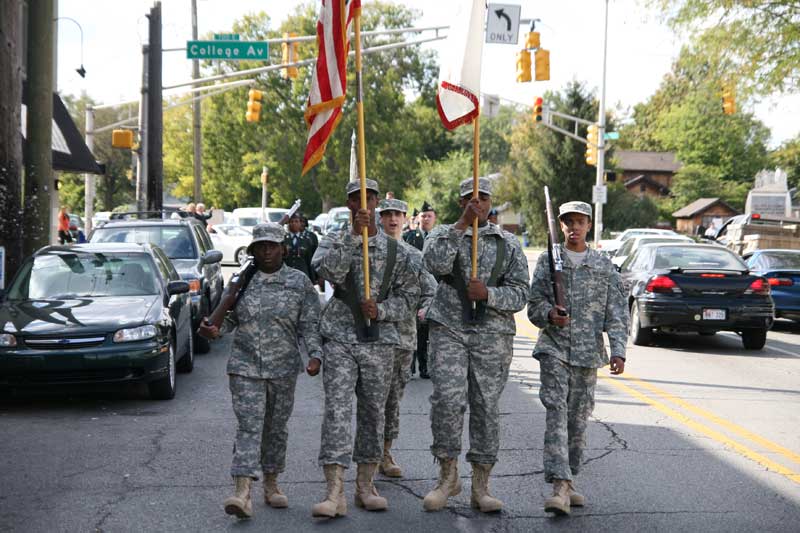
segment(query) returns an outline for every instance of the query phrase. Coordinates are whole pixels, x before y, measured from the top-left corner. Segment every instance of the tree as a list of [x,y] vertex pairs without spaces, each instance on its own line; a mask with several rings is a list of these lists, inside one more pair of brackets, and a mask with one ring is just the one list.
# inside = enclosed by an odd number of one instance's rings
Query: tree
[[659,207],[647,196],[639,197],[630,193],[621,182],[608,184],[607,198],[608,202],[604,205],[603,214],[604,229],[608,231],[619,231],[634,227],[652,227],[659,221]]
[[659,11],[673,28],[687,31],[693,39],[693,44],[707,56],[717,58],[733,66],[727,73],[735,71],[741,90],[758,94],[767,94],[777,91],[797,91],[800,80],[800,49],[797,45],[800,40],[800,3],[795,0],[751,0],[734,2],[730,0],[650,0],[649,4]]
[[787,172],[788,181],[791,187],[800,187],[800,134],[793,139],[788,140],[775,150],[769,155],[770,163],[770,167],[779,167]]

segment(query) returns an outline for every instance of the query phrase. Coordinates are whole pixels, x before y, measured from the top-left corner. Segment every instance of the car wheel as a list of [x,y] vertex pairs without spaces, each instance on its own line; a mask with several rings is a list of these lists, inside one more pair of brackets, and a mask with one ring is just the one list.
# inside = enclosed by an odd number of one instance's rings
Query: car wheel
[[247,253],[247,249],[244,247],[238,249],[235,253],[235,257],[236,263],[240,266],[244,264],[244,263],[247,259],[248,254]]
[[194,365],[194,336],[190,330],[188,337],[188,347],[186,352],[180,360],[177,365],[177,371],[184,373],[188,373],[192,372]]
[[[196,353],[204,354],[210,352],[210,341],[207,339],[199,335],[194,330],[193,334],[194,338],[194,349]],[[205,295],[201,302],[200,317],[207,317],[209,313],[209,306],[207,297]]]
[[765,344],[767,335],[767,329],[748,329],[741,332],[742,342],[745,348],[751,350],[759,350],[763,348]]
[[151,398],[157,400],[170,400],[174,398],[176,389],[176,352],[174,339],[169,345],[168,370],[167,376],[156,381],[151,382],[148,386]]
[[640,323],[638,303],[634,302],[631,309],[630,320],[630,336],[634,345],[647,345],[651,343],[653,334],[651,329],[642,328]]

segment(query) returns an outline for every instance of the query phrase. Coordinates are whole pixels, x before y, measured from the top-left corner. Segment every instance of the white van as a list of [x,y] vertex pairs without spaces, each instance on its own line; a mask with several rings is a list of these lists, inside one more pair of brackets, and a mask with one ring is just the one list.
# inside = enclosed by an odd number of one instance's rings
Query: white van
[[263,221],[273,222],[278,223],[281,219],[288,211],[288,209],[280,208],[258,208],[238,208],[233,210],[230,223],[242,226],[254,226]]

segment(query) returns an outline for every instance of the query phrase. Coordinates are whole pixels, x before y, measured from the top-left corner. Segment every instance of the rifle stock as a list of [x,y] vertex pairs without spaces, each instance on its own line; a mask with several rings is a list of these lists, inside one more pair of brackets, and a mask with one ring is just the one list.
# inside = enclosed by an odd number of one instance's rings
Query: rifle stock
[[[228,284],[225,288],[219,303],[213,311],[205,320],[207,325],[211,325],[220,328],[228,311],[234,308],[239,299],[255,273],[257,267],[250,256],[237,273],[233,274]],[[202,327],[200,330],[202,335]]]
[[[549,193],[549,189],[545,185],[544,190],[546,205],[546,209],[548,224],[548,239],[549,263],[555,303],[557,307],[566,308],[563,280],[563,260],[559,243],[556,221]],[[558,310],[559,315],[566,316],[566,311]]]

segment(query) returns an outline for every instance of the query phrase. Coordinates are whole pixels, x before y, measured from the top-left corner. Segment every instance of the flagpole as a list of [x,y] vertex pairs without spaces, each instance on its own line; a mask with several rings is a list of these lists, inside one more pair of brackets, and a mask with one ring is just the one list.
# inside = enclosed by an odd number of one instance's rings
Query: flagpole
[[[355,14],[354,19],[355,58],[356,92],[357,123],[358,129],[358,147],[359,155],[358,162],[359,166],[361,209],[367,209],[365,149],[362,73],[361,40],[360,15],[361,17],[360,7]],[[369,300],[371,296],[368,248],[368,227],[363,227],[362,232],[362,251],[364,287],[365,300]],[[371,323],[367,316],[366,321],[368,327]]]
[[[473,198],[479,198],[479,111],[478,114],[473,120]],[[472,253],[471,257],[472,263],[472,278],[477,278],[478,274],[478,266],[477,262],[478,256],[478,218],[476,217],[473,222],[472,243]],[[473,300],[473,308],[476,306]]]

